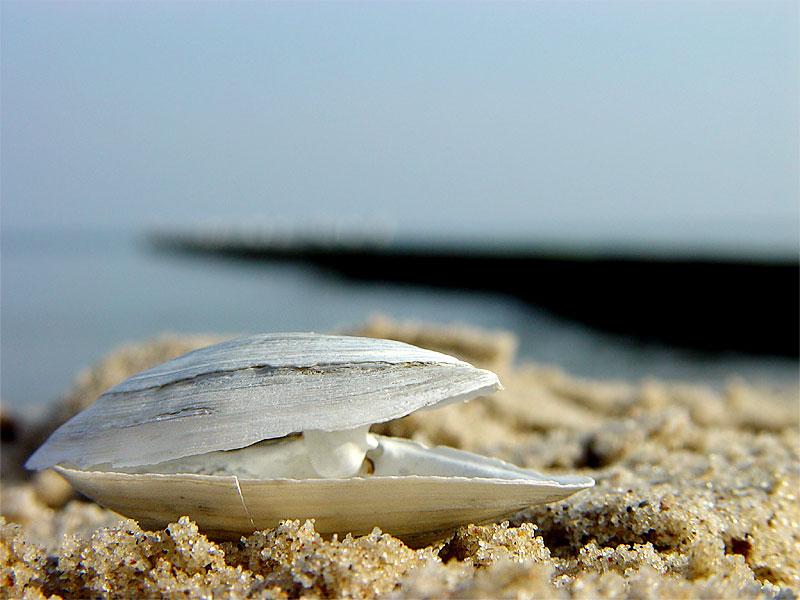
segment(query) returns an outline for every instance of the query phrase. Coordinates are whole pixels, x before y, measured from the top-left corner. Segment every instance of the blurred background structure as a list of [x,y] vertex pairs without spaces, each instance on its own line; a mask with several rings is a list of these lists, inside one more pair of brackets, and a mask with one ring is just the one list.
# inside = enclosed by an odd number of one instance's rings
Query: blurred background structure
[[[288,330],[331,330],[375,314],[509,329],[520,335],[521,356],[559,365],[576,374],[606,377],[663,376],[722,381],[733,373],[775,381],[797,380],[797,271],[800,242],[800,23],[797,2],[561,3],[76,3],[4,1],[0,6],[2,120],[0,166],[2,247],[0,395],[5,403],[31,411],[64,390],[75,372],[120,343],[166,331],[235,333]],[[644,322],[663,320],[665,292],[688,300],[669,315],[675,324],[688,319],[693,296],[723,314],[717,337],[701,353],[614,327],[593,328],[555,304],[499,293],[496,277],[540,295],[558,285],[559,270],[545,279],[525,269],[474,271],[474,286],[418,287],[406,276],[349,281],[307,263],[247,262],[153,251],[147,233],[198,231],[270,232],[269,240],[334,240],[337,247],[445,248],[462,253],[577,249],[582,260],[609,255],[633,260],[734,265],[720,281],[729,286],[712,303],[696,286],[708,278],[673,272],[666,290],[643,274],[621,278],[637,295]],[[599,306],[618,281],[564,270],[564,287],[583,292],[576,305]],[[735,341],[767,318],[786,349],[779,352],[749,352]],[[781,289],[735,265],[775,266],[783,270]],[[387,260],[372,267],[392,275],[396,265]]]

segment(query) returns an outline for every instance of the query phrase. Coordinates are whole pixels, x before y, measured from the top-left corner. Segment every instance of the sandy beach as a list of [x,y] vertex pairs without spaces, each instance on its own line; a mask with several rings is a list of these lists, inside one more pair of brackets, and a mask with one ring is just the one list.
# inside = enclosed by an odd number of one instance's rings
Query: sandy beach
[[208,538],[186,517],[162,530],[150,531],[79,496],[53,470],[31,475],[21,464],[56,426],[89,405],[100,393],[130,375],[190,350],[220,340],[214,336],[182,337],[166,336],[118,349],[79,376],[44,423],[28,423],[3,412],[0,569],[0,596],[7,598],[292,598],[296,597],[409,598],[694,598],[698,597],[796,598],[800,591],[800,410],[797,387],[758,385],[743,379],[730,379],[723,389],[651,379],[637,382],[580,379],[555,368],[516,361],[514,334],[374,319],[348,333],[396,339],[454,355],[498,374],[505,389],[491,396],[375,426],[373,431],[496,457],[544,473],[589,475],[598,485],[557,503],[531,507],[506,522],[464,526],[453,536],[422,548],[410,548],[388,531],[323,539],[311,522],[288,521],[232,542]]

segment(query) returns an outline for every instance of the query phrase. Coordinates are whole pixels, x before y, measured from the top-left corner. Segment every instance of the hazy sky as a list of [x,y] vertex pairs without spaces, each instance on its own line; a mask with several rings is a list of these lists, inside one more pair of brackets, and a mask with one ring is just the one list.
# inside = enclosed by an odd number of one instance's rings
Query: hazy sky
[[496,232],[502,235],[580,231],[604,235],[763,236],[796,241],[800,215],[798,6],[797,2],[367,3],[2,2],[2,227],[78,226],[143,227],[152,222],[183,223],[223,218],[228,222],[279,221],[297,223],[336,218],[379,217],[396,223],[400,232]]

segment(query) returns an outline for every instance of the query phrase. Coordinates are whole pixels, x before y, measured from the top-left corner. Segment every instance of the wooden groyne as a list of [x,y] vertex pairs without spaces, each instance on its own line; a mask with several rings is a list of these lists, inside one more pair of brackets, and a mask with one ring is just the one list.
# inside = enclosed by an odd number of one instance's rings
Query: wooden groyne
[[482,246],[469,242],[444,244],[385,242],[378,238],[329,235],[300,236],[268,232],[246,234],[235,230],[159,231],[148,235],[149,241],[157,250],[251,261],[279,261],[317,265],[352,280],[389,282],[440,288],[493,291],[512,295],[555,314],[608,332],[710,352],[737,352],[798,358],[800,323],[800,267],[797,258],[757,257],[750,259],[702,254],[651,254],[528,245]]

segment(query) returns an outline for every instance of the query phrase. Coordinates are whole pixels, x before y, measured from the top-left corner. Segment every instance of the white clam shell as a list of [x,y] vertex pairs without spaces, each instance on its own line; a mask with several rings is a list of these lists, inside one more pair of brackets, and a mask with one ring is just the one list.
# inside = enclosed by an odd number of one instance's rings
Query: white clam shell
[[368,434],[369,424],[400,417],[417,409],[473,398],[501,388],[495,375],[446,355],[387,340],[310,334],[275,334],[242,338],[195,351],[139,374],[108,390],[91,406],[58,429],[28,461],[28,468],[41,469],[53,466],[81,492],[114,511],[139,520],[144,527],[161,527],[187,514],[208,534],[230,538],[273,526],[285,518],[315,518],[318,532],[365,534],[377,526],[414,544],[440,537],[466,523],[479,523],[501,518],[533,504],[561,499],[595,483],[584,476],[548,477],[493,459],[448,448],[427,448],[412,441]]

